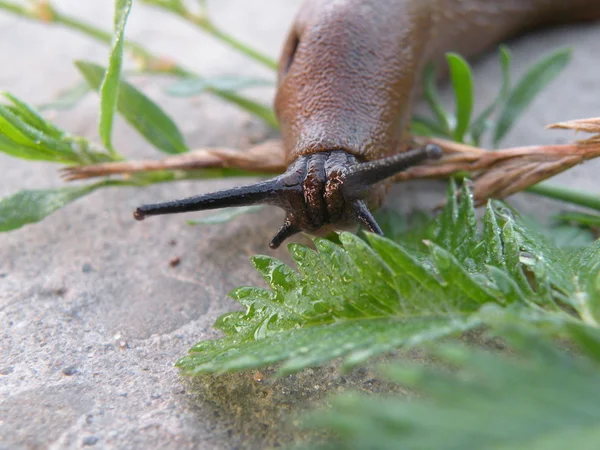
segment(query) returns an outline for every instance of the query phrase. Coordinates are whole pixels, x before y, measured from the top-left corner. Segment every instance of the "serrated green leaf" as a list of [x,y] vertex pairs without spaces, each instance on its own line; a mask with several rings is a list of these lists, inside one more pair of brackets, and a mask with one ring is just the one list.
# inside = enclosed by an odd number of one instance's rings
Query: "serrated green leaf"
[[347,365],[354,365],[364,361],[368,357],[390,351],[403,345],[413,345],[476,327],[480,322],[474,318],[424,316],[408,319],[376,318],[342,322],[326,325],[314,325],[282,332],[267,339],[254,341],[241,348],[235,345],[230,347],[219,347],[218,351],[210,352],[203,348],[179,360],[177,365],[186,375],[235,371],[241,371],[285,361],[279,370],[278,375],[285,375],[313,366],[320,365],[339,357],[345,357]]
[[600,359],[600,338],[598,329],[577,327],[578,333],[570,333],[591,358],[582,359],[558,350],[554,344],[535,334],[514,329],[504,333],[520,357],[513,358],[455,345],[438,345],[432,355],[455,368],[452,372],[439,368],[413,364],[386,368],[385,373],[393,381],[426,393],[425,398],[409,401],[392,397],[340,396],[333,401],[333,410],[311,416],[310,425],[336,432],[326,448],[349,449],[478,449],[560,449],[564,448],[595,449],[600,435],[600,373],[596,362]]
[[99,128],[99,134],[105,147],[112,153],[115,153],[112,143],[112,129],[119,93],[121,73],[123,63],[124,37],[125,27],[132,5],[132,0],[115,0],[114,5],[114,30],[109,58],[108,67],[103,77],[99,87],[101,102]]
[[498,144],[509,131],[520,116],[543,89],[561,73],[568,63],[570,59],[571,51],[567,49],[563,49],[555,52],[539,61],[530,68],[514,87],[503,107],[494,131],[493,140],[494,147],[498,147]]
[[27,224],[35,223],[40,221],[57,210],[81,197],[86,195],[101,187],[116,185],[127,185],[128,182],[116,181],[106,181],[88,185],[73,187],[64,187],[52,189],[40,190],[24,190],[5,198],[0,199],[0,232],[10,231],[21,227]]
[[453,131],[452,136],[455,141],[462,143],[469,128],[473,105],[473,85],[472,72],[468,63],[459,55],[455,53],[448,53],[446,56],[448,64],[454,93],[456,125]]
[[[145,138],[158,149],[171,154],[182,153],[188,151],[182,135],[174,122],[159,106],[128,82],[121,80],[118,94],[117,107],[120,114]],[[92,88],[98,90],[105,71],[101,66],[89,62],[77,61],[76,65]]]
[[[443,328],[445,335],[490,321],[490,307],[519,311],[518,320],[544,325],[553,317],[567,317],[558,305],[569,305],[582,320],[595,321],[594,302],[582,303],[579,299],[598,283],[597,276],[600,264],[594,265],[597,250],[591,250],[571,259],[501,204],[488,203],[482,232],[478,230],[469,183],[465,181],[458,201],[454,184],[450,184],[447,204],[435,225],[445,231],[429,232],[435,238],[427,243],[431,252],[425,253],[417,245],[405,246],[367,232],[365,241],[350,233],[341,233],[338,244],[326,239],[314,239],[316,251],[295,243],[288,247],[298,271],[269,256],[253,257],[253,263],[270,288],[237,288],[231,295],[246,309],[223,315],[216,326],[226,334],[222,340],[198,343],[179,364],[187,374],[248,369],[279,362],[286,373],[339,358],[346,364],[352,364],[409,342],[438,338],[432,320]],[[403,336],[389,340],[384,331],[371,329],[372,323],[396,323],[389,336]],[[576,280],[580,274],[589,285]],[[374,341],[364,337],[373,332]]]
[[253,87],[274,86],[274,82],[270,80],[255,78],[251,78],[235,76],[221,76],[219,77],[209,78],[197,77],[183,78],[168,86],[165,90],[166,93],[173,96],[186,97],[197,95],[210,90],[218,90],[235,92],[244,89]]

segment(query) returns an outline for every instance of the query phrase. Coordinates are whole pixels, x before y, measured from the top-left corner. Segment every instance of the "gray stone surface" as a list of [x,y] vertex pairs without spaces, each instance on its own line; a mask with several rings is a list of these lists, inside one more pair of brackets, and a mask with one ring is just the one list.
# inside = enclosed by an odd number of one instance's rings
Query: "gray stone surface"
[[[131,210],[140,203],[179,197],[235,184],[231,181],[190,182],[139,189],[111,189],[98,192],[52,215],[46,221],[0,236],[0,448],[267,448],[289,443],[296,414],[311,405],[322,403],[326,394],[350,387],[373,390],[384,389],[368,370],[360,370],[342,378],[331,368],[307,371],[272,384],[254,381],[253,374],[203,378],[193,383],[180,377],[172,365],[195,341],[219,336],[211,326],[217,315],[237,307],[225,294],[241,284],[260,284],[247,259],[252,254],[265,252],[286,258],[284,252],[270,252],[266,242],[280,223],[281,215],[277,210],[220,226],[191,229],[181,217],[161,217],[138,224],[131,219]],[[562,28],[525,37],[511,43],[517,74],[536,56],[565,44],[574,48],[573,62],[557,82],[538,100],[507,139],[506,146],[567,141],[571,134],[544,131],[542,126],[553,121],[599,115],[600,80],[596,64],[600,49],[600,26]],[[64,29],[38,25],[0,12],[0,87],[32,102],[46,101],[79,79],[70,61],[85,58],[104,63],[106,47]],[[186,65],[205,74],[270,75],[209,38],[161,12],[135,4],[127,36],[142,42],[156,52],[174,56]],[[173,115],[192,146],[237,145],[249,136],[260,139],[267,131],[246,114],[207,95],[194,100],[168,98],[161,91],[166,82],[152,78],[141,80],[141,87]],[[209,1],[216,21],[269,54],[278,55],[280,43],[299,1],[261,0]],[[38,188],[61,185],[54,165],[24,162],[0,155],[0,196],[8,195],[22,188]],[[96,137],[97,99],[91,95],[74,110],[54,114],[55,121],[74,133]],[[60,0],[55,3],[63,10],[103,26],[111,23],[111,0]],[[408,210],[440,199],[437,185],[416,183],[397,188],[393,203]],[[497,57],[489,55],[476,64],[477,99],[488,102],[498,87]],[[139,136],[119,120],[115,132],[117,146],[131,158],[158,156]],[[597,174],[600,162],[596,161],[557,177],[556,182],[598,192]],[[562,207],[556,203],[519,195],[514,202],[543,216]],[[171,258],[181,257],[181,264],[173,268],[168,265]]]

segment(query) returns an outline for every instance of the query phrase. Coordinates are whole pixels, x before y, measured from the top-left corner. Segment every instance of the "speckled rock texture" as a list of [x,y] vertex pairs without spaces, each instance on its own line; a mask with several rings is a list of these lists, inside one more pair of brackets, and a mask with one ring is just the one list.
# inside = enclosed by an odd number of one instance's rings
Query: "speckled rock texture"
[[[235,179],[154,186],[146,189],[121,188],[99,191],[50,216],[46,221],[0,236],[0,449],[150,448],[173,449],[197,448],[216,449],[269,448],[281,446],[304,434],[296,428],[299,412],[326,402],[327,395],[349,389],[377,391],[387,389],[367,367],[341,376],[334,367],[312,370],[271,383],[256,381],[254,373],[202,378],[193,382],[180,376],[172,364],[198,340],[218,337],[212,325],[217,316],[238,306],[225,294],[238,285],[262,283],[248,262],[251,254],[268,253],[289,260],[284,250],[270,252],[267,242],[283,217],[278,209],[219,226],[189,227],[181,216],[159,217],[140,223],[132,220],[131,211],[140,203],[186,196],[236,184]],[[600,79],[596,62],[600,51],[600,25],[591,25],[539,32],[511,42],[516,74],[521,73],[533,59],[560,46],[574,47],[573,60],[563,75],[535,103],[506,140],[505,145],[567,142],[572,134],[543,130],[546,123],[600,115]],[[0,87],[32,103],[47,101],[79,79],[71,61],[81,58],[104,63],[106,47],[65,29],[37,24],[0,12]],[[202,33],[166,14],[135,3],[126,36],[141,42],[159,54],[169,55],[202,74],[273,76]],[[245,113],[208,95],[192,99],[170,98],[162,92],[169,80],[143,77],[138,84],[176,119],[191,146],[240,146],[249,139],[260,140],[272,132]],[[276,57],[299,0],[223,0],[208,2],[215,20],[243,40]],[[20,189],[60,186],[56,165],[30,163],[0,155],[0,196],[6,196]],[[96,138],[98,98],[91,94],[73,110],[54,113],[53,119],[70,132]],[[412,183],[396,188],[391,203],[406,210],[434,204],[441,198],[443,186],[429,183]],[[58,9],[108,28],[112,22],[112,0],[55,0]],[[487,55],[475,63],[478,102],[487,103],[496,93],[500,81],[497,56]],[[120,119],[115,128],[116,146],[131,158],[153,158],[159,155]],[[598,192],[599,160],[560,175],[555,182]],[[557,203],[523,195],[513,198],[516,205],[544,217],[564,206]],[[178,256],[181,264],[171,268],[169,261]],[[271,90],[259,94],[270,100]]]

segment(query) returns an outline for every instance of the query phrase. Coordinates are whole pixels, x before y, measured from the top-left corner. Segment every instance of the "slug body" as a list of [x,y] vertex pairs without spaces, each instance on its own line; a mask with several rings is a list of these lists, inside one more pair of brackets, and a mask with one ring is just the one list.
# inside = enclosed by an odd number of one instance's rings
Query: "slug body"
[[275,108],[281,127],[282,140],[289,168],[284,174],[266,182],[158,205],[149,205],[138,208],[134,217],[141,219],[148,215],[264,203],[282,207],[287,213],[285,223],[271,242],[271,247],[276,248],[288,237],[300,231],[318,234],[363,223],[372,231],[382,233],[369,211],[383,201],[387,187],[385,180],[399,171],[428,159],[441,157],[441,149],[431,146],[406,152],[406,130],[409,123],[412,102],[417,92],[421,72],[428,61],[440,61],[446,51],[452,51],[468,56],[482,52],[502,40],[537,27],[575,21],[600,19],[600,0],[304,0],[287,37],[280,60]]

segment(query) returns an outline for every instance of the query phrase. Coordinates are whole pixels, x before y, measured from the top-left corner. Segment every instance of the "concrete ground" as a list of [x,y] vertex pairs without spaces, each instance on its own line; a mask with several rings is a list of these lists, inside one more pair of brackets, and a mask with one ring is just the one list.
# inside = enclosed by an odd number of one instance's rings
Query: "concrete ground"
[[[215,378],[205,377],[194,382],[181,378],[172,364],[196,341],[219,336],[211,326],[218,315],[237,307],[225,294],[235,286],[261,283],[247,260],[251,254],[266,253],[286,258],[285,251],[271,252],[266,244],[283,217],[277,210],[223,225],[199,228],[188,227],[182,217],[160,217],[137,224],[130,213],[140,203],[176,198],[236,184],[236,180],[177,183],[141,189],[105,189],[75,203],[39,223],[0,236],[0,449],[69,448],[234,448],[269,448],[288,444],[296,432],[296,413],[322,402],[327,394],[351,388],[374,390],[385,389],[367,368],[342,377],[332,368],[310,370],[271,384],[254,381],[253,373]],[[544,131],[542,126],[552,122],[600,115],[597,57],[600,53],[600,25],[562,28],[539,33],[512,42],[515,74],[521,73],[533,59],[560,46],[574,47],[573,61],[563,75],[535,103],[504,143],[508,145],[567,142],[571,134]],[[0,87],[32,103],[47,101],[79,79],[71,60],[86,59],[104,63],[106,47],[68,30],[37,24],[0,12]],[[159,54],[172,55],[187,66],[207,75],[228,74],[271,75],[190,27],[161,12],[135,3],[127,34]],[[163,94],[164,80],[144,78],[139,85],[176,119],[191,146],[238,145],[248,138],[261,139],[268,131],[246,113],[213,98],[176,99]],[[241,39],[275,56],[299,0],[209,1],[214,19]],[[16,160],[0,154],[0,197],[24,188],[41,188],[61,185],[54,165]],[[71,132],[92,138],[96,136],[97,98],[91,94],[73,110],[54,113],[54,120]],[[108,28],[111,24],[112,0],[55,0],[61,10]],[[404,209],[424,206],[439,199],[439,188],[422,182],[398,187],[393,203]],[[498,58],[492,54],[475,64],[478,99],[487,103],[499,86]],[[159,157],[138,135],[119,120],[114,131],[117,147],[131,158]],[[557,177],[557,183],[597,192],[598,160]],[[543,217],[563,205],[523,195],[514,198],[516,204]],[[178,267],[169,267],[170,258],[182,258]]]

